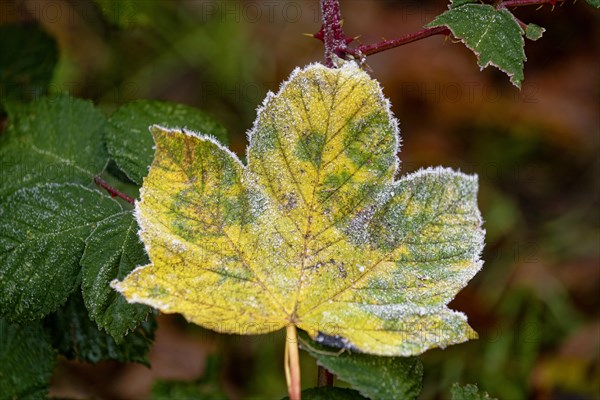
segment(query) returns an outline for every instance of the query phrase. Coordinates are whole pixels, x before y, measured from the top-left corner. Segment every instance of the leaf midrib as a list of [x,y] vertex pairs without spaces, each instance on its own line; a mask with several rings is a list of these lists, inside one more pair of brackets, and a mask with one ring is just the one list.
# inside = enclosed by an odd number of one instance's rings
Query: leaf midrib
[[41,149],[29,142],[29,147],[34,151],[38,153],[49,157],[58,161],[66,166],[73,167],[84,174],[91,176],[95,174],[94,172],[86,169],[79,166],[76,161],[64,158],[48,150]]
[[[122,211],[115,214],[112,214],[109,216],[100,220],[94,221],[89,222],[82,225],[78,225],[67,229],[46,233],[42,233],[36,232],[33,239],[50,238],[85,228],[89,228],[91,226],[95,224],[99,224],[111,218],[115,215],[122,213],[127,211]],[[26,242],[20,242],[7,250],[7,252],[11,252],[22,246],[27,244],[30,240]],[[82,240],[88,240],[86,238]]]
[[[303,248],[300,263],[300,275],[298,280],[292,314],[290,318],[294,324],[296,321],[300,297],[302,289],[305,272],[305,266],[313,217],[315,197],[317,187],[321,186],[320,177],[322,166],[323,153],[327,144],[330,139],[326,137],[325,144],[321,147],[319,157],[320,161],[317,166],[315,184],[313,187],[310,204],[308,205],[307,226],[306,231],[303,237]],[[336,80],[327,118],[325,131],[328,136],[329,134],[330,121],[338,91],[338,87],[341,74],[337,73]],[[307,108],[303,91],[300,96],[311,131],[315,131]],[[317,85],[321,99],[324,100],[319,85]],[[344,83],[351,79],[349,78]]]

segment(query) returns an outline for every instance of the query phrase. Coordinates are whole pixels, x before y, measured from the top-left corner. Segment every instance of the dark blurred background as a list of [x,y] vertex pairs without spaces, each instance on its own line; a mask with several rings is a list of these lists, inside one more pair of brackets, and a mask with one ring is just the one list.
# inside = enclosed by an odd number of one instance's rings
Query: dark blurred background
[[[525,7],[514,12],[522,20],[548,28],[541,41],[526,43],[525,81],[519,92],[500,71],[490,68],[480,72],[474,55],[461,44],[435,37],[369,57],[372,76],[380,81],[401,123],[403,174],[425,166],[445,165],[480,175],[480,204],[487,232],[483,269],[450,306],[465,312],[481,339],[424,354],[425,378],[422,399],[448,398],[448,388],[452,382],[474,383],[500,399],[600,399],[600,217],[599,12],[582,1],[557,7]],[[245,134],[255,118],[255,111],[268,90],[276,90],[294,67],[324,60],[322,43],[302,35],[320,29],[319,1],[200,1],[125,0],[120,2],[82,0],[0,1],[0,23],[18,22],[38,25],[58,42],[59,62],[53,76],[51,92],[69,92],[76,96],[91,99],[108,114],[126,102],[140,98],[171,100],[205,109],[228,128],[231,148],[241,156],[247,144]],[[156,343],[151,353],[152,371],[142,366],[102,363],[94,366],[61,360],[54,374],[52,397],[124,399],[148,398],[153,382],[215,378],[230,398],[277,399],[286,394],[283,370],[283,336],[279,333],[258,337],[221,336],[189,325],[178,316],[160,316]],[[342,0],[345,31],[366,44],[416,31],[448,7],[445,0]],[[304,386],[316,385],[314,360],[302,356]]]

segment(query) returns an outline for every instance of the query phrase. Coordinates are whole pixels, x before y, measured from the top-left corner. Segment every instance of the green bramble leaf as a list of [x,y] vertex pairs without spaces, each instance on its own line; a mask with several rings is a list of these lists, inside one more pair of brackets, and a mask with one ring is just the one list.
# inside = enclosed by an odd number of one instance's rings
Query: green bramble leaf
[[117,165],[134,183],[141,185],[143,177],[146,176],[154,155],[153,142],[149,129],[150,125],[156,124],[167,127],[176,128],[184,128],[204,134],[212,135],[225,144],[227,137],[225,129],[213,119],[203,112],[192,107],[180,104],[150,100],[139,100],[122,106],[109,118],[105,136],[106,144],[110,155],[115,161]]
[[105,119],[101,112],[94,108],[91,102],[73,98],[67,95],[46,97],[26,105],[8,102],[9,127],[0,137],[0,199],[5,198],[20,188],[32,186],[39,183],[74,183],[91,184],[93,177],[105,168],[108,158],[102,139],[102,133],[105,123]]
[[0,399],[46,399],[50,380],[56,359],[56,355],[50,344],[46,334],[38,322],[21,325],[12,324],[6,320],[0,318]]
[[294,324],[315,339],[331,337],[344,348],[377,355],[414,356],[434,347],[443,347],[477,337],[462,313],[448,309],[447,304],[481,267],[479,257],[483,244],[482,221],[476,204],[477,178],[446,169],[429,169],[395,180],[399,138],[397,124],[377,82],[350,61],[337,70],[316,64],[296,70],[276,95],[268,94],[249,137],[248,166],[242,164],[237,157],[209,137],[154,126],[151,130],[156,144],[156,155],[141,191],[141,201],[136,204],[136,216],[152,263],[134,270],[124,281],[112,283],[129,301],[147,304],[169,313],[181,313],[190,321],[220,332],[244,334],[266,333]]
[[44,323],[51,336],[52,343],[59,353],[70,359],[94,363],[104,360],[114,360],[122,362],[135,362],[149,366],[147,355],[154,339],[154,333],[156,329],[156,323],[153,313],[149,314],[146,320],[141,323],[137,328],[126,335],[120,343],[116,342],[111,335],[99,329],[89,316],[80,292],[74,292],[65,305],[45,319]]
[[58,61],[58,52],[56,42],[36,24],[18,25],[9,24],[0,26],[0,78],[0,107],[8,101],[30,101],[46,94],[53,75],[54,69]]
[[510,11],[503,9],[497,9],[487,4],[479,4],[469,1],[453,1],[449,10],[435,18],[427,27],[445,26],[470,49],[477,55],[479,65],[482,69],[491,64],[507,74],[514,85],[520,88],[524,76],[523,71],[526,58],[524,48],[523,31]]
[[540,39],[545,31],[545,28],[544,28],[532,23],[531,23],[526,26],[525,34],[527,38],[533,41]]
[[13,321],[20,321],[38,319],[53,311],[65,302],[70,294],[79,286],[80,260],[84,251],[85,241],[96,225],[121,210],[120,204],[97,191],[89,189],[77,184],[43,184],[33,187],[19,190],[0,204],[0,316]]
[[463,386],[455,382],[451,388],[451,400],[495,400],[494,398],[490,397],[488,393],[484,392],[480,392],[477,385],[468,384]]
[[[306,334],[301,331],[299,335],[301,348],[305,350],[312,356],[317,359],[318,364],[322,366],[342,380],[348,383],[366,397],[373,399],[390,399],[394,398],[409,399],[417,398],[422,388],[423,365],[418,357],[381,357],[349,352],[343,352],[310,340]],[[321,337],[321,342],[327,343],[328,337]]]
[[150,308],[139,304],[130,304],[110,287],[110,282],[115,279],[122,279],[138,265],[145,265],[148,261],[145,251],[137,235],[138,226],[130,211],[123,211],[99,222],[86,241],[85,251],[81,260],[82,272],[82,287],[83,297],[90,316],[97,323],[100,328],[106,330],[119,344],[125,335],[147,317]]

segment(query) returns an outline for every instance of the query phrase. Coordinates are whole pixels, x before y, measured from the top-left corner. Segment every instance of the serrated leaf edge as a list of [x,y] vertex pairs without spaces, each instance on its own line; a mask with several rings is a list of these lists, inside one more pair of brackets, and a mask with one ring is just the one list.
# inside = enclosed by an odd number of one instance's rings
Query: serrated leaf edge
[[[91,320],[95,322],[99,330],[103,331],[112,337],[118,345],[122,341],[124,337],[137,328],[141,322],[133,326],[128,327],[125,331],[122,337],[115,337],[109,332],[107,328],[100,326],[100,325],[95,316],[90,310],[90,306],[88,306],[88,302],[87,297],[84,290],[83,285],[81,285],[81,292],[86,309]],[[85,247],[84,251],[80,260],[80,265],[82,269],[86,266],[81,265],[81,261],[85,256],[88,251],[88,243],[90,239],[95,233],[99,226],[99,223],[90,233],[85,240]],[[124,210],[114,214],[107,218],[106,220],[114,217],[127,214],[132,212],[132,210]],[[142,321],[146,320],[151,311],[149,308],[146,313],[142,319]],[[143,244],[140,238],[136,231],[136,239]],[[121,253],[123,253],[125,248],[123,245],[121,248]],[[117,279],[111,281],[109,285],[113,288],[112,283]],[[127,236],[131,230],[132,229],[128,229]],[[137,222],[135,219],[134,221],[136,224]]]
[[[27,191],[42,187],[65,187],[67,186],[78,187],[87,191],[97,193],[108,200],[112,201],[121,207],[121,205],[114,199],[106,195],[99,190],[76,183],[54,183],[50,182],[48,183],[42,183],[31,186],[21,188],[10,195],[5,199],[5,204],[9,202],[13,196],[15,196],[22,191]],[[47,312],[31,319],[27,318],[22,321],[34,321],[42,319],[55,312],[66,304],[70,296],[78,290],[81,290],[81,283],[78,283],[73,290],[69,291],[63,301],[55,307],[51,309]],[[9,316],[5,315],[1,317],[12,323],[18,323],[19,321],[15,320]],[[104,219],[88,224],[86,225],[93,225],[104,221],[112,217],[112,215]],[[77,261],[81,271],[81,260],[84,253],[82,255]],[[57,235],[53,233],[48,235],[51,236]],[[87,241],[88,235],[84,241]]]
[[[224,145],[214,136],[207,134],[203,134],[184,128],[169,128],[156,124],[149,126],[150,131],[155,128],[168,132],[178,132],[188,136],[196,138],[202,141],[209,142],[215,145],[227,154],[244,169],[246,168],[237,155]],[[130,298],[123,296],[129,304],[145,304],[155,308],[169,309],[168,304],[156,301],[151,301],[147,299],[141,299],[135,295]],[[140,228],[137,233],[139,239],[141,238],[144,231],[142,227],[144,218],[139,207],[141,200],[137,199],[135,203],[133,214],[137,223]],[[124,290],[122,286],[122,281],[115,279],[110,282],[110,286],[119,293],[123,294]],[[133,274],[150,266],[151,264],[138,266],[127,275]],[[150,254],[150,245],[140,239],[147,254]],[[145,190],[142,184],[139,198],[142,200]],[[152,148],[156,149],[156,145]],[[146,177],[143,178],[145,182]]]
[[[444,26],[452,32],[453,36],[457,38],[470,50],[476,55],[478,64],[481,72],[490,65],[495,67],[509,76],[511,83],[520,89],[521,87],[521,81],[515,81],[515,74],[505,70],[490,60],[488,60],[483,66],[480,61],[481,59],[481,53],[470,46],[463,38],[459,37],[451,27],[445,24],[435,24],[432,22],[426,25],[426,27],[435,27]],[[525,32],[518,23],[515,17],[507,8],[497,9],[488,4],[483,4],[467,3],[455,8],[449,8],[449,10],[455,10],[469,5],[484,6],[489,6],[497,12],[506,11],[512,18],[521,33],[521,39],[520,39],[524,54],[523,63],[527,62],[527,58],[524,49],[525,43],[523,37]]]

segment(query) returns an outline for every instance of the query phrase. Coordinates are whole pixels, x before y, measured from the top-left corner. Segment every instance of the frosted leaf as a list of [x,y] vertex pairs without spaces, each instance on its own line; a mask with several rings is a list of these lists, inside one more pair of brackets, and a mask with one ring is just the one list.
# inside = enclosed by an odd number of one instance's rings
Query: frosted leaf
[[523,77],[524,63],[526,59],[524,48],[523,31],[512,13],[506,9],[498,9],[488,4],[481,4],[473,0],[453,0],[449,10],[440,15],[426,26],[430,27],[445,26],[470,49],[476,54],[479,66],[483,69],[489,65],[493,65],[507,74],[514,85],[520,88]]
[[127,303],[124,298],[114,291],[109,285],[112,280],[126,277],[138,264],[149,262],[146,253],[137,235],[138,226],[130,211],[124,211],[111,216],[100,222],[86,239],[85,251],[80,262],[82,269],[82,294],[90,316],[97,324],[99,328],[106,330],[117,342],[121,341],[126,334],[146,318],[150,309],[144,305]]
[[399,135],[397,123],[378,83],[353,63],[347,63],[335,70],[316,64],[294,71],[277,93],[268,95],[249,134],[248,165],[244,166],[236,156],[209,137],[182,130],[172,130],[155,126],[151,129],[156,145],[156,155],[141,191],[141,201],[136,204],[136,215],[151,263],[141,267],[113,286],[131,301],[148,304],[167,312],[179,312],[192,322],[220,332],[243,334],[265,333],[293,324],[308,332],[311,337],[338,337],[343,346],[378,355],[415,355],[433,347],[442,347],[477,337],[462,313],[448,309],[446,305],[481,267],[479,256],[484,241],[480,215],[476,205],[477,178],[445,169],[427,169],[395,181]]
[[67,95],[60,95],[52,97],[45,97],[27,104],[9,103],[7,107],[10,122],[8,128],[0,137],[0,199],[4,199],[21,188],[33,186],[40,183],[75,183],[90,184],[94,175],[101,173],[109,160],[101,137],[105,124],[105,119],[101,112],[93,107],[92,102],[73,98]]
[[[300,333],[299,338],[300,346],[312,356],[317,359],[318,364],[324,367],[339,379],[348,383],[362,394],[371,399],[416,399],[421,391],[422,386],[423,366],[419,357],[382,357],[358,353],[351,351],[339,352],[326,345],[345,345],[341,339],[322,335],[317,337],[317,342],[310,340],[304,333]],[[339,340],[343,343],[335,343]]]
[[75,184],[44,184],[19,190],[5,200],[0,207],[0,315],[17,321],[39,319],[59,307],[78,286],[81,269],[79,262],[84,251],[85,240],[96,225],[122,209],[117,202],[97,191]]

